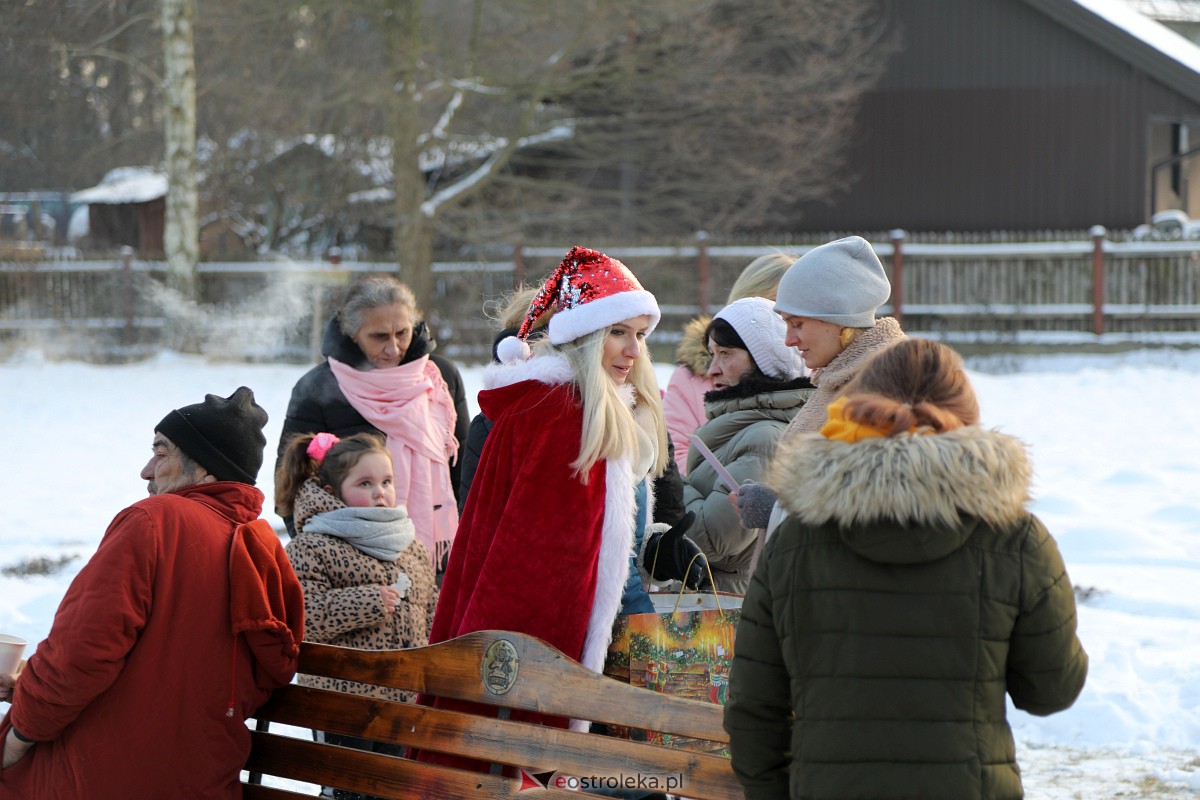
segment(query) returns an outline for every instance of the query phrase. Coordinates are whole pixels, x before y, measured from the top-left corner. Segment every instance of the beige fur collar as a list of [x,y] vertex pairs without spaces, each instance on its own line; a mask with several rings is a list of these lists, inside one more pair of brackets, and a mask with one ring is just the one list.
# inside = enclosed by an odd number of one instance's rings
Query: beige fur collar
[[811,379],[814,384],[828,391],[840,389],[858,372],[867,358],[890,345],[907,338],[894,318],[883,317],[878,319],[873,327],[864,330],[836,357],[826,367],[812,370]]
[[994,525],[1010,524],[1025,516],[1032,470],[1023,443],[1005,434],[972,426],[938,435],[903,435],[892,438],[871,439],[852,444],[829,440],[816,433],[803,433],[785,437],[769,470],[768,481],[789,514],[813,525],[832,523],[848,528],[883,520],[905,525],[957,526],[966,515]]
[[691,319],[683,328],[681,338],[676,349],[676,363],[684,365],[695,375],[699,377],[706,374],[711,360],[704,334],[712,318],[706,315]]

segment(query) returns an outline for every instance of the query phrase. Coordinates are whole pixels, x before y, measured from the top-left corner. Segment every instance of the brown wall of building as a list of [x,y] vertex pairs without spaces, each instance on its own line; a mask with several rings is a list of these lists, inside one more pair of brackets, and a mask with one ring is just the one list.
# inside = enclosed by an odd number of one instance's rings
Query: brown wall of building
[[144,258],[161,258],[164,251],[164,233],[165,199],[160,198],[142,203],[94,203],[89,205],[89,223],[88,246],[103,249],[127,246],[134,247],[138,255]]
[[1149,161],[1162,157],[1151,144],[1152,122],[1191,120],[1200,131],[1200,106],[1153,80],[1114,55],[1019,0],[897,0],[889,5],[904,44],[878,88],[864,97],[840,183],[831,204],[799,207],[800,230],[992,230],[1083,229],[1098,223],[1115,229],[1131,228],[1147,219],[1149,200]]

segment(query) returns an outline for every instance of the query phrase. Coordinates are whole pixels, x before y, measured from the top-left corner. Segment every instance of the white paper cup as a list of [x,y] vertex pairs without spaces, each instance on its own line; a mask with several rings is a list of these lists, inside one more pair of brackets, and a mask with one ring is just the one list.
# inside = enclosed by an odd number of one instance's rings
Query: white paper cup
[[14,636],[0,633],[0,674],[15,674],[17,670],[27,643],[24,639]]

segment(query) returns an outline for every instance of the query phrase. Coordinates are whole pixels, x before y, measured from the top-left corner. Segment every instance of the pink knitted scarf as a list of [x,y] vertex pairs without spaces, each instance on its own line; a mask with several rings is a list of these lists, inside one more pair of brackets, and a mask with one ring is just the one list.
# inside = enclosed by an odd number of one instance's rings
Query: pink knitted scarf
[[411,362],[392,368],[359,371],[331,357],[327,359],[340,388],[352,406],[371,424],[387,435],[387,448],[392,455],[397,501],[403,502],[416,528],[417,537],[433,556],[436,564],[449,549],[457,529],[458,517],[448,466],[457,455],[457,443],[454,437],[456,413],[451,396],[438,368],[425,355]]

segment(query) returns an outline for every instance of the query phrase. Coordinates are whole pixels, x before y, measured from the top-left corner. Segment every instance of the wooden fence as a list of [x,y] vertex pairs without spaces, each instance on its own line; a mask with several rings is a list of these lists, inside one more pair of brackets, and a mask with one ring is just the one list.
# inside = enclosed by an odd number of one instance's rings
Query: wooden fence
[[[1021,347],[1040,344],[1200,344],[1200,241],[1138,242],[1105,240],[1101,228],[1090,240],[961,244],[907,242],[901,235],[873,243],[893,281],[893,297],[880,312],[899,317],[907,332],[935,337],[961,348],[976,346]],[[200,349],[213,355],[261,360],[317,358],[322,327],[345,287],[360,272],[394,270],[392,264],[276,261],[200,264],[200,304],[184,303],[165,288],[165,264],[135,261],[128,254],[99,260],[0,262],[0,355],[36,341],[44,348],[70,356],[106,360],[140,357],[162,348]],[[628,264],[659,300],[665,316],[652,341],[662,358],[673,345],[684,322],[700,313],[718,311],[739,271],[754,257],[779,250],[799,256],[812,246],[717,245],[702,241],[674,246],[613,248],[606,252]],[[494,329],[482,310],[521,282],[536,283],[558,263],[567,246],[512,248],[507,258],[435,263],[436,303],[427,316],[443,351],[468,363],[487,360]]]

